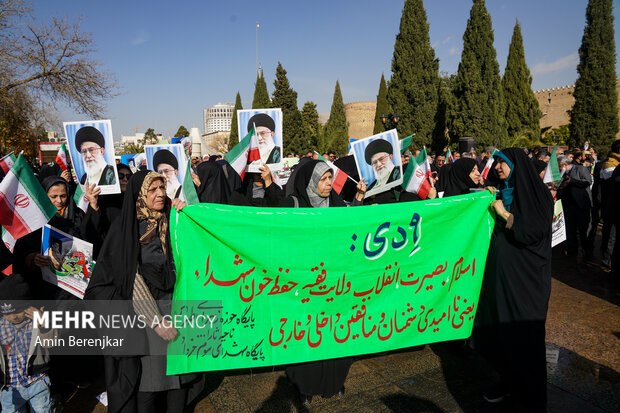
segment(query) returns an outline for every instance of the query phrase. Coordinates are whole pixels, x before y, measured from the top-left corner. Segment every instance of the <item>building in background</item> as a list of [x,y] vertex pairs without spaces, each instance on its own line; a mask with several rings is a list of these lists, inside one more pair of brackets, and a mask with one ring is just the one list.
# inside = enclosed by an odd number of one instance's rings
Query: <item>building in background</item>
[[227,103],[227,104],[218,103],[218,104],[204,110],[203,119],[204,117],[204,134],[206,135],[218,132],[231,131],[231,123],[233,115],[234,106]]

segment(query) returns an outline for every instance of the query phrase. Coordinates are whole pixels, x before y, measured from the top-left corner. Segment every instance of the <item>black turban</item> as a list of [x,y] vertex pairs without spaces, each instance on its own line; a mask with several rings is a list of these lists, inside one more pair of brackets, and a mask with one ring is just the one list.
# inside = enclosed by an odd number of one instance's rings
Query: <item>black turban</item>
[[367,146],[365,150],[365,158],[366,162],[370,165],[372,156],[378,153],[384,152],[389,154],[393,154],[393,148],[391,143],[386,140],[382,139],[376,139]]
[[78,151],[81,151],[81,147],[84,142],[93,142],[97,144],[101,147],[105,147],[105,141],[104,137],[101,132],[97,129],[91,126],[85,126],[78,130],[75,136],[75,145]]
[[269,115],[260,113],[251,117],[248,122],[247,129],[248,133],[254,125],[257,127],[262,126],[267,128],[272,131],[276,130],[275,129],[275,122]]
[[157,171],[158,165],[164,163],[162,164],[167,164],[171,166],[175,169],[178,169],[178,161],[173,153],[166,149],[161,149],[154,154],[153,159],[153,166],[155,171]]

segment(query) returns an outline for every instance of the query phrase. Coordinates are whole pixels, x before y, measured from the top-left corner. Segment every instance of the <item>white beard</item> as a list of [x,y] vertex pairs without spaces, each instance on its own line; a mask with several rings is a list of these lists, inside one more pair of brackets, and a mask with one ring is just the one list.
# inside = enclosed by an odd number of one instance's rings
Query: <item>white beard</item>
[[275,145],[272,139],[270,139],[266,142],[262,144],[259,143],[259,149],[261,160],[266,161],[269,155],[275,146]]
[[390,176],[395,166],[394,165],[392,161],[388,161],[390,162],[383,167],[380,171],[374,170],[375,176],[377,182],[374,187],[377,187],[386,184],[386,183]]
[[166,191],[167,195],[170,199],[174,199],[175,196],[178,189],[181,185],[178,180],[177,177],[173,177],[171,181],[167,179]]
[[87,177],[87,182],[92,185],[93,184],[98,184],[102,173],[104,169],[107,165],[103,156],[97,156],[94,162],[89,163],[85,162],[84,163],[85,172]]

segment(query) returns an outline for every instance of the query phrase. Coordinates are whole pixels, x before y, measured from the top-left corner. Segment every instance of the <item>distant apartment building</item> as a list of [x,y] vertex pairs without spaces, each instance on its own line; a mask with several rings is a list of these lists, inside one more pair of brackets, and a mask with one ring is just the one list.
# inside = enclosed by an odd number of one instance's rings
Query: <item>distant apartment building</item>
[[218,103],[218,104],[204,110],[203,119],[204,117],[204,133],[209,134],[217,132],[227,131],[231,131],[231,123],[233,115],[234,106],[227,104]]

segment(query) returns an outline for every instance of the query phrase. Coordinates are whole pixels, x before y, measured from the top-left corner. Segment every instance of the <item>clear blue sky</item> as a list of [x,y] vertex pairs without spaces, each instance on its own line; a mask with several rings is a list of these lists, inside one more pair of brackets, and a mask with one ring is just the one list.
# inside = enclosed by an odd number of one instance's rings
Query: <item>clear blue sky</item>
[[[202,110],[219,102],[234,102],[237,90],[241,93],[244,109],[251,106],[256,75],[256,21],[260,24],[258,35],[259,58],[271,94],[278,60],[283,64],[292,87],[297,91],[299,108],[309,99],[317,104],[319,113],[329,112],[336,80],[340,81],[344,102],[375,100],[381,73],[390,76],[394,40],[398,31],[404,0],[290,1],[189,0],[185,1],[156,0],[144,1],[128,0],[118,1],[38,0],[33,3],[35,17],[43,22],[53,16],[75,19],[83,16],[82,30],[92,33],[97,51],[92,55],[117,77],[122,94],[108,102],[105,117],[112,119],[115,138],[132,134],[135,126],[142,132],[151,127],[167,136],[172,136],[180,125],[202,129]],[[573,84],[576,78],[577,54],[584,28],[586,0],[487,0],[487,7],[492,17],[498,62],[503,73],[514,23],[518,19],[522,27],[526,59],[533,76],[533,89],[541,89]],[[431,42],[440,61],[440,72],[456,73],[460,58],[463,36],[472,2],[467,0],[427,0],[425,4],[430,30]],[[84,116],[61,107],[63,121],[83,120]],[[615,1],[614,20],[618,22],[618,5]],[[616,45],[620,44],[619,32],[616,27]]]

